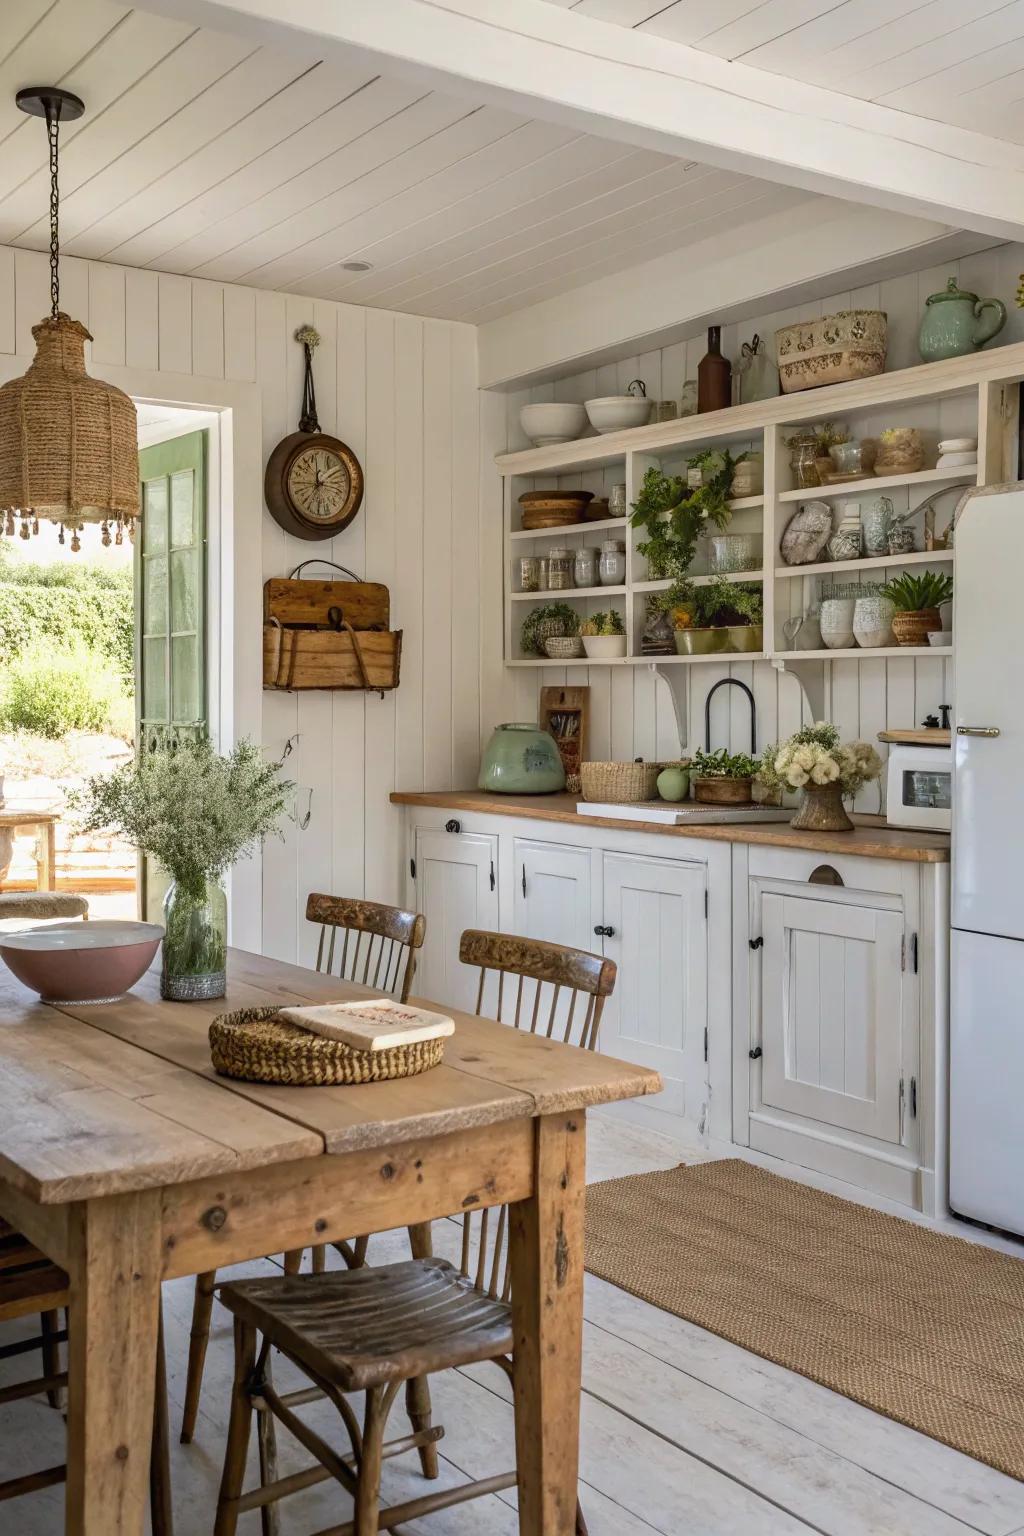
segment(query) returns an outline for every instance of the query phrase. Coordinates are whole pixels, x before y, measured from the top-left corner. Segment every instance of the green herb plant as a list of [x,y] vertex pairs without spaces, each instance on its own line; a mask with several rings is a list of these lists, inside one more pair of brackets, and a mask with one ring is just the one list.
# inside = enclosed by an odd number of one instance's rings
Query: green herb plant
[[931,571],[926,571],[916,575],[907,572],[891,581],[881,588],[881,595],[887,597],[898,611],[915,612],[939,607],[953,597],[953,579],[950,575]]
[[723,529],[730,520],[729,498],[735,466],[748,456],[745,452],[734,458],[728,451],[707,449],[687,461],[687,470],[701,469],[703,484],[689,488],[685,476],[669,476],[653,465],[645,474],[637,500],[633,503],[632,524],[644,530],[646,537],[637,544],[638,552],[647,558],[651,576],[684,576],[694,559],[698,539],[710,524]]
[[582,624],[581,634],[588,637],[605,636],[620,636],[625,633],[622,615],[618,610],[613,609],[608,612],[599,612],[592,615]]
[[560,602],[532,607],[521,625],[521,649],[528,654],[544,655],[543,639],[559,636],[570,637],[580,634],[580,618],[578,613],[566,603]]
[[694,756],[691,769],[692,774],[698,777],[740,779],[753,778],[760,765],[760,760],[744,754],[729,754],[725,748],[721,748],[711,754],[698,749]]

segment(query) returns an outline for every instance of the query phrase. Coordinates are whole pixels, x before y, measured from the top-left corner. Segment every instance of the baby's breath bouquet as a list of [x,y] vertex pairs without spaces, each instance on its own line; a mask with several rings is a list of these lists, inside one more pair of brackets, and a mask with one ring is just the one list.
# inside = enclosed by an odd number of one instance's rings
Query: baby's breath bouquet
[[792,825],[813,830],[850,830],[853,826],[843,807],[843,797],[855,795],[859,789],[879,776],[882,766],[881,758],[869,743],[858,741],[841,744],[838,729],[825,722],[819,722],[795,732],[786,742],[766,747],[758,773],[758,780],[769,789],[804,790],[804,799]]
[[156,860],[173,882],[164,901],[165,928],[162,990],[166,997],[185,998],[223,996],[225,979],[226,899],[219,880],[237,859],[251,854],[257,843],[276,828],[293,788],[253,743],[244,740],[222,757],[205,738],[189,739],[138,753],[132,761],[110,775],[95,775],[68,798],[83,832],[118,832],[140,852]]

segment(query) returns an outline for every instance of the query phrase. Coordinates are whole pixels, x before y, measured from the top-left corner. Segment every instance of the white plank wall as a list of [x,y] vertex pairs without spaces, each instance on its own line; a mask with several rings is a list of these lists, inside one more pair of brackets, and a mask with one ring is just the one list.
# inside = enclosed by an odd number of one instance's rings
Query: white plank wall
[[[1019,275],[1024,268],[1024,246],[1006,244],[948,264],[857,289],[837,292],[818,302],[760,316],[723,330],[723,351],[737,362],[741,344],[756,332],[770,341],[780,325],[850,307],[882,308],[889,316],[889,368],[896,369],[918,364],[917,334],[925,299],[955,274],[964,288],[1005,301],[1010,315],[999,342],[1024,341],[1024,312],[1012,305]],[[575,668],[514,671],[510,687],[517,719],[535,719],[540,686],[562,682],[592,686],[591,754],[595,757],[672,756],[679,748],[668,687],[644,668]],[[833,662],[831,717],[847,738],[861,736],[871,740],[879,729],[913,725],[952,697],[949,662],[934,658]],[[644,378],[650,398],[679,398],[684,379],[693,378],[707,342],[703,332],[689,340],[532,389],[495,395],[505,408],[503,447],[509,450],[530,446],[519,425],[520,406],[535,399],[579,400],[622,391],[633,377]],[[691,748],[704,743],[704,703],[709,687],[728,674],[752,686],[757,706],[759,744],[783,737],[800,725],[806,705],[796,679],[775,671],[769,662],[692,666],[687,739]],[[714,702],[713,745],[728,743],[732,751],[748,750],[749,710],[738,690],[730,690],[731,700]],[[868,785],[858,803],[866,812],[879,809],[879,786]],[[808,393],[808,416],[813,417],[813,393]],[[492,439],[500,428],[490,421],[488,435]],[[485,623],[497,623],[485,605]]]
[[[260,383],[264,456],[298,423],[302,352],[292,338],[297,326],[312,319],[324,339],[316,355],[315,378],[321,426],[350,443],[367,472],[364,505],[350,529],[319,546],[288,537],[261,507],[236,509],[240,536],[262,539],[264,578],[282,575],[317,554],[391,587],[393,624],[404,630],[401,686],[384,698],[360,693],[263,694],[262,737],[267,754],[280,757],[289,738],[299,737],[286,767],[298,786],[297,817],[312,809],[307,828],[286,821],[283,840],[268,839],[263,864],[263,943],[266,954],[313,961],[313,935],[303,918],[306,895],[315,889],[396,901],[400,890],[400,814],[387,800],[392,788],[455,787],[475,782],[482,729],[489,729],[492,703],[500,695],[501,643],[480,645],[480,597],[501,614],[500,496],[493,472],[482,476],[478,417],[495,418],[494,402],[477,394],[475,329],[470,326],[67,258],[62,262],[62,305],[93,331],[93,363]],[[31,327],[49,310],[47,259],[39,253],[0,247],[0,352],[32,357]],[[491,525],[477,517],[481,494],[493,517]],[[261,591],[247,595],[258,608]]]

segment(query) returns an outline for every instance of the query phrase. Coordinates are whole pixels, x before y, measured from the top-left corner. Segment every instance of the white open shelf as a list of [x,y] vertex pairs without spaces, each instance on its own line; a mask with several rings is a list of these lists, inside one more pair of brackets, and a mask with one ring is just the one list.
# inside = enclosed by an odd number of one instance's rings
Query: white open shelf
[[[1024,342],[979,354],[640,428],[603,437],[498,455],[495,463],[505,479],[505,574],[506,656],[513,667],[657,666],[771,660],[779,664],[893,658],[949,659],[952,648],[895,646],[796,652],[774,646],[784,621],[798,615],[821,594],[795,583],[799,577],[857,581],[862,573],[929,567],[955,570],[955,549],[916,549],[908,554],[784,566],[778,551],[782,531],[800,501],[866,500],[887,492],[923,544],[923,515],[915,512],[937,489],[997,484],[1012,477],[1016,463],[1017,387],[1024,377]],[[572,483],[605,495],[612,479],[625,479],[628,505],[634,505],[646,469],[662,464],[672,474],[703,448],[730,446],[763,454],[764,494],[731,501],[732,527],[717,531],[761,534],[764,569],[728,573],[725,580],[763,584],[765,651],[756,653],[723,651],[700,657],[641,655],[640,642],[649,595],[666,591],[674,582],[652,579],[637,546],[645,534],[626,517],[531,532],[517,529],[519,494],[572,475]],[[827,420],[843,422],[853,435],[875,436],[888,426],[918,426],[933,460],[939,438],[969,434],[978,438],[978,465],[946,469],[930,468],[902,476],[878,476],[805,490],[793,487],[787,442],[795,428]],[[513,559],[524,541],[588,534],[625,537],[628,569],[624,585],[531,594],[512,590]],[[622,614],[629,650],[625,658],[599,662],[580,657],[569,662],[518,656],[519,627],[530,605],[578,599],[593,605],[605,599]],[[699,546],[691,582],[701,587],[718,578],[707,573],[707,549]],[[956,504],[951,496],[941,507],[936,529],[944,529]]]

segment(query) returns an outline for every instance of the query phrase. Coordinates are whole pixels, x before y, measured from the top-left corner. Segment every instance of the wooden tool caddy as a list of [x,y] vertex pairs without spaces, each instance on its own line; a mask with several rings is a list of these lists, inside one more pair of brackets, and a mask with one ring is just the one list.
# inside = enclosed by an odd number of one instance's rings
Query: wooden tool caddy
[[333,564],[325,561],[309,561],[296,568],[288,578],[269,579],[264,585],[263,682],[265,689],[302,690],[314,689],[391,690],[399,684],[402,631],[390,631],[390,598],[387,586],[361,581],[344,567],[333,567],[346,573],[347,580],[297,579],[305,564]]

